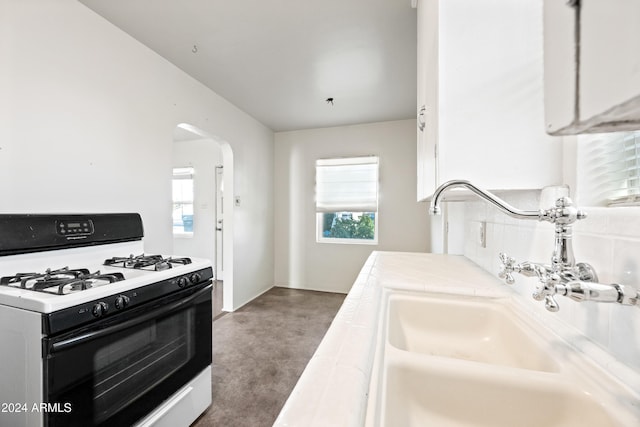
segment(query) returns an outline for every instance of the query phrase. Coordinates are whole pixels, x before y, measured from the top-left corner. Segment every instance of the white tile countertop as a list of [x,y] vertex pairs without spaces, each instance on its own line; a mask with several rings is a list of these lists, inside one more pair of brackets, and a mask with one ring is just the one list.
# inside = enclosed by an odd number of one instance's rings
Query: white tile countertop
[[[322,341],[288,399],[274,425],[279,427],[290,426],[363,426],[367,417],[367,403],[378,338],[378,331],[384,294],[393,291],[427,292],[480,297],[519,299],[518,295],[496,278],[463,256],[444,255],[423,253],[373,252],[366,262]],[[630,380],[625,389],[640,392],[638,373],[626,372],[624,367],[617,366],[598,350],[593,348],[598,363],[608,368],[622,370]],[[554,325],[553,333],[562,332],[563,325]],[[566,331],[570,337],[576,331]],[[593,349],[588,344],[583,349]],[[524,305],[518,309],[527,310]]]

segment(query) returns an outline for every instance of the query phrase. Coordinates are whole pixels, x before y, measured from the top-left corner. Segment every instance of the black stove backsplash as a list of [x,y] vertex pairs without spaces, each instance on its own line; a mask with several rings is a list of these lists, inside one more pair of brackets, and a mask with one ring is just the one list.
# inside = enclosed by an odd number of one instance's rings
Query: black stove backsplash
[[98,245],[138,240],[142,239],[144,235],[142,220],[138,213],[105,213],[103,214],[0,214],[0,256],[55,250],[77,247]]

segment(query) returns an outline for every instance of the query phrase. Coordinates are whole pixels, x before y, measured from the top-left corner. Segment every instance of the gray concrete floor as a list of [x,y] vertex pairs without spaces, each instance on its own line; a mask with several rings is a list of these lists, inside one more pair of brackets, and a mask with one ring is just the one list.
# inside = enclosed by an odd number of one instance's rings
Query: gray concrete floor
[[216,291],[214,291],[213,354],[212,385],[213,391],[213,402],[210,408],[194,423],[193,427],[227,426],[238,427],[259,427],[272,425],[306,365],[313,354],[342,303],[346,295],[275,287],[235,312],[216,315]]

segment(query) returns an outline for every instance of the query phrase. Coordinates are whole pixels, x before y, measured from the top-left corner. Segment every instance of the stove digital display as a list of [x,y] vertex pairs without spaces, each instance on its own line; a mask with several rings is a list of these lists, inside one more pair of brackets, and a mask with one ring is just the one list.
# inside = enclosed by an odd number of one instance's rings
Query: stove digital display
[[75,220],[72,222],[61,220],[56,221],[57,234],[67,237],[85,236],[90,235],[94,233],[94,228],[93,221],[89,219],[84,220]]

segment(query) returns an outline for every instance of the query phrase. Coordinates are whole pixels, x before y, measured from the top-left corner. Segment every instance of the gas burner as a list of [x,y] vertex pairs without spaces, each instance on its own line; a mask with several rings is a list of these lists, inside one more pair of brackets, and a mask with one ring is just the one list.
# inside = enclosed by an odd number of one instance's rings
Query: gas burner
[[140,269],[160,271],[172,268],[174,264],[186,265],[191,263],[191,258],[165,258],[160,255],[145,255],[143,254],[136,256],[132,254],[128,257],[113,257],[104,261],[103,265],[110,266],[134,269]]
[[117,282],[125,279],[124,275],[120,273],[102,274],[98,271],[91,273],[86,269],[70,269],[66,267],[54,270],[48,269],[43,273],[17,273],[13,276],[8,276],[0,278],[0,286],[6,286],[35,291],[61,295],[67,294],[88,289],[97,284],[103,284]]

